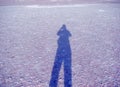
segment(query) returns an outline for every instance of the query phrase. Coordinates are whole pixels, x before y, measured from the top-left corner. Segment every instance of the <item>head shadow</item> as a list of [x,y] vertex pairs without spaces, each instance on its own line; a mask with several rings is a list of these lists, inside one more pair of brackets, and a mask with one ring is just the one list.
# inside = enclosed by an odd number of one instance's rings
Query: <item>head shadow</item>
[[58,46],[56,53],[56,54],[53,67],[51,75],[50,84],[49,82],[49,87],[57,87],[58,83],[59,75],[61,67],[62,63],[63,64],[64,70],[64,87],[72,87],[72,76],[71,61],[72,63],[71,54],[72,56],[71,49],[69,39],[70,36],[72,36],[71,34],[67,29],[65,24],[63,24],[59,31],[58,30],[57,34],[59,37],[57,42]]

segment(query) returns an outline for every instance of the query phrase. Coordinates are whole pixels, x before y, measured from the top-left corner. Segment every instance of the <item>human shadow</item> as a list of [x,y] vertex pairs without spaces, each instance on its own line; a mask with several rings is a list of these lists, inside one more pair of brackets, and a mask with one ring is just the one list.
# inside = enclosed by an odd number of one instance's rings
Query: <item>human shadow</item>
[[58,46],[56,54],[53,68],[50,81],[49,86],[50,87],[57,87],[58,83],[58,80],[61,67],[61,66],[63,62],[64,70],[64,87],[72,87],[72,76],[71,61],[72,61],[71,58],[72,52],[71,54],[71,49],[69,41],[69,36],[70,38],[71,34],[66,28],[66,25],[63,25],[60,29],[57,34],[59,37],[58,42],[57,40]]

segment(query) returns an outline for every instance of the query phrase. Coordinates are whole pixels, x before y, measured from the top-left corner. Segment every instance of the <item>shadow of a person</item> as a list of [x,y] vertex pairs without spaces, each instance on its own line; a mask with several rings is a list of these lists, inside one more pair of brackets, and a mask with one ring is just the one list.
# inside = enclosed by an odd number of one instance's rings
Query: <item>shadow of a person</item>
[[56,54],[53,68],[51,76],[51,78],[50,82],[49,87],[57,87],[58,83],[58,79],[60,70],[61,68],[62,63],[63,61],[64,69],[64,87],[72,87],[72,76],[71,61],[71,54],[72,56],[71,51],[71,49],[69,41],[69,36],[70,38],[71,34],[66,28],[66,25],[63,25],[60,29],[57,34],[59,37],[58,41],[56,42],[58,42],[58,46]]

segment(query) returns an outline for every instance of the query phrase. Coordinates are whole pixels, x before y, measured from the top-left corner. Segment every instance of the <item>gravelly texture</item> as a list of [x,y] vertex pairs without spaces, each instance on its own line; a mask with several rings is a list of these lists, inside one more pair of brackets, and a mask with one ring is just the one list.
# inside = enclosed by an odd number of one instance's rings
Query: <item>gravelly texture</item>
[[[68,30],[72,33],[72,37],[70,39],[71,48],[72,52],[72,81],[73,87],[120,87],[120,4],[95,4],[91,5],[87,4],[77,6],[47,7],[43,7],[33,6],[35,7],[27,6],[0,6],[0,87],[48,87],[51,75],[53,64],[55,57],[57,46],[57,40],[58,38],[56,34],[62,25],[62,24],[66,24]],[[63,66],[60,73],[60,74],[58,87],[63,87]]]

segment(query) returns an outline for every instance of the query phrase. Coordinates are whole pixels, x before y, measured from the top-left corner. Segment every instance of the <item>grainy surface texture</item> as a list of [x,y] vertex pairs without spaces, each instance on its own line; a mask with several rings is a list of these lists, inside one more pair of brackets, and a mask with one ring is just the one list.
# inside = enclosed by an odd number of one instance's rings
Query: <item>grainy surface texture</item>
[[[80,4],[82,5],[64,6],[0,6],[0,87],[48,87],[50,80],[55,57],[57,48],[58,47],[57,42],[58,38],[57,33],[63,24],[66,24],[67,29],[71,32],[72,36],[69,40],[72,52],[72,87],[120,87],[120,4]],[[64,87],[63,66],[62,66],[59,77],[58,87]]]

